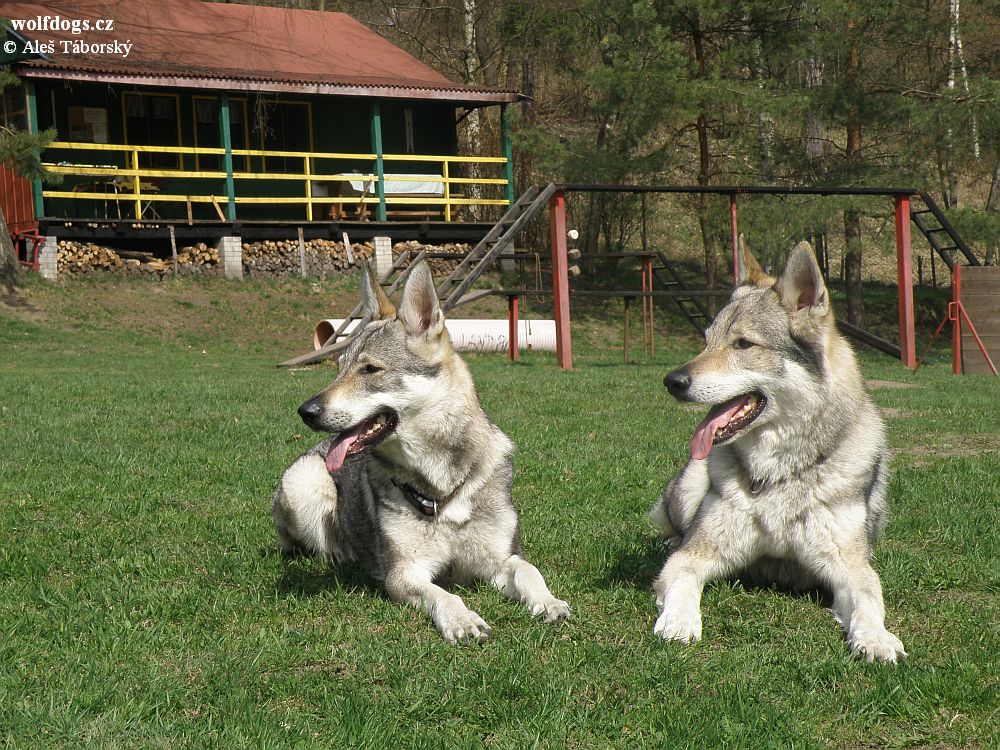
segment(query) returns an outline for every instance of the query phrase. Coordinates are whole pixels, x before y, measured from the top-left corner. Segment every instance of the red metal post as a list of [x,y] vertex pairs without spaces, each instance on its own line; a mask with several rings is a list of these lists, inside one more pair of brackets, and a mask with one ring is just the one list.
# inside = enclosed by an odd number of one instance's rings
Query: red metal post
[[566,226],[566,209],[565,194],[559,190],[550,200],[550,223],[552,262],[554,313],[556,328],[556,339],[557,359],[561,369],[572,369],[572,347],[571,343],[568,274],[568,264]]
[[900,331],[900,342],[901,360],[907,368],[916,369],[914,309],[912,281],[912,260],[910,226],[910,196],[901,195],[895,197],[895,212],[898,280],[898,315]]
[[961,265],[955,262],[953,266],[952,303],[954,310],[954,318],[952,326],[952,346],[953,374],[962,375],[962,360],[961,317],[959,311],[961,304]]
[[519,299],[517,295],[510,295],[508,299],[509,347],[509,359],[512,361],[517,361],[519,356],[518,327],[519,327],[518,314]]
[[734,285],[738,285],[741,280],[741,275],[740,271],[741,265],[741,260],[739,252],[738,241],[737,202],[735,193],[730,193],[730,213],[731,235]]

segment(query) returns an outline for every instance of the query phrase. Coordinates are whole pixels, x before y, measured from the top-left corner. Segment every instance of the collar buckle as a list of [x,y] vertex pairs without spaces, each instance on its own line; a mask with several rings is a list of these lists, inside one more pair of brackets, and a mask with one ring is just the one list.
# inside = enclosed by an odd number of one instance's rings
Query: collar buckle
[[439,500],[428,497],[409,484],[405,483],[401,485],[393,481],[393,483],[401,492],[406,500],[422,515],[431,518],[436,517],[439,512]]

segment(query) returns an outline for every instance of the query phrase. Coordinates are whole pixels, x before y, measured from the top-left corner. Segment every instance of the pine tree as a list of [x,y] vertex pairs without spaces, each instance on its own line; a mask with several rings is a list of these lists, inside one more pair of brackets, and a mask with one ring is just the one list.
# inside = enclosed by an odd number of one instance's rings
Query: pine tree
[[[11,165],[16,173],[30,180],[43,175],[40,157],[40,153],[55,137],[55,131],[51,129],[39,134],[34,134],[9,128],[0,124],[0,163]],[[6,220],[0,206],[0,284],[8,293],[13,294],[22,281],[22,275]],[[8,71],[0,69],[0,97],[7,87],[17,85],[20,81]]]

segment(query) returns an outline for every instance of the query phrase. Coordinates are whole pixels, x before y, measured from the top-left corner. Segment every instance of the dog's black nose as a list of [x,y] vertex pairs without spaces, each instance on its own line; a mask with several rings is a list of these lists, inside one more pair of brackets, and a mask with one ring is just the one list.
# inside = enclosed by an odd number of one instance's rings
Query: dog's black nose
[[682,368],[671,372],[664,378],[664,384],[672,396],[679,398],[686,394],[691,384],[691,378],[689,374],[685,369]]
[[314,398],[302,404],[298,409],[298,413],[301,418],[307,425],[312,426],[321,414],[323,407],[318,399]]

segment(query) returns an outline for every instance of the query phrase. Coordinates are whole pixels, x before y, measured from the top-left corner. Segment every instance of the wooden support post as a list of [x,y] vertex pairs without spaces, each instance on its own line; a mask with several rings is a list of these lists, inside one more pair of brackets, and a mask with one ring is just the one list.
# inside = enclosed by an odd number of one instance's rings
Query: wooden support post
[[[40,133],[37,110],[37,102],[34,79],[28,78],[25,82],[26,101],[28,120],[28,129],[30,133]],[[43,187],[41,177],[34,177],[31,182],[34,218],[38,219],[44,215]]]
[[733,275],[734,285],[739,285],[742,276],[741,269],[742,260],[740,256],[739,247],[739,237],[737,215],[737,201],[735,193],[731,193],[729,197],[730,201],[730,216],[733,270]]
[[912,260],[910,226],[910,197],[900,195],[895,198],[896,241],[898,278],[898,314],[900,334],[900,344],[901,360],[905,366],[912,370],[916,368],[914,308],[912,278]]
[[212,205],[213,205],[220,220],[221,221],[226,221],[226,218],[215,196],[211,195],[210,197]]
[[442,164],[443,190],[444,203],[444,217],[446,222],[452,221],[451,206],[451,200],[449,163],[448,159],[443,159]]
[[508,296],[508,319],[509,329],[508,352],[510,361],[515,362],[519,360],[519,347],[518,334],[519,322],[518,318],[519,298],[516,294]]
[[641,236],[642,250],[644,253],[648,252],[647,219],[647,193],[641,193]]
[[175,229],[172,223],[169,227],[169,233],[172,253],[173,273],[175,279],[178,273],[178,264]]
[[629,364],[630,335],[630,311],[632,298],[627,296],[623,298],[624,304],[624,322],[623,345],[623,356],[624,364]]
[[[136,221],[140,221],[142,217],[141,194],[141,181],[139,176],[136,174],[132,177],[133,183],[133,191],[134,213]],[[131,152],[131,163],[132,169],[136,172],[140,169],[139,156],[138,150],[134,149]]]
[[387,216],[385,192],[385,179],[383,155],[383,144],[381,122],[380,107],[378,102],[373,102],[372,107],[371,121],[372,141],[372,147],[376,157],[375,164],[376,168],[378,205],[376,215],[378,221],[383,222],[387,220]]
[[501,153],[505,160],[504,165],[504,178],[506,181],[506,198],[508,205],[513,205],[515,198],[515,193],[513,167],[512,143],[509,133],[509,118],[507,104],[501,104],[500,127]]
[[641,275],[641,286],[644,296],[641,298],[642,310],[643,336],[643,353],[648,355],[648,319],[647,300],[652,299],[644,294],[648,291],[645,267],[645,259],[643,259],[640,271]]
[[302,279],[306,277],[306,266],[305,249],[303,228],[298,226],[297,230],[300,264],[300,271]]
[[952,360],[953,374],[962,375],[962,351],[961,318],[958,309],[961,303],[961,265],[956,262],[953,266],[952,273],[952,300],[951,307],[954,308],[952,327]]
[[304,174],[306,175],[305,184],[306,212],[306,217],[307,221],[313,221],[312,188],[311,156],[304,156]]
[[[651,294],[650,296],[646,298],[648,306],[648,323],[649,355],[655,357],[654,327],[653,324],[653,298]],[[653,292],[653,282],[652,259],[650,256],[643,259],[643,264],[647,279],[646,285],[649,291]]]
[[225,151],[223,162],[226,178],[227,207],[226,214],[229,222],[236,221],[235,193],[233,173],[232,147],[231,138],[229,101],[227,92],[221,92],[219,99],[220,114],[219,118],[220,128],[220,139]]
[[561,369],[572,369],[572,349],[570,327],[569,291],[568,282],[568,254],[566,228],[566,203],[564,193],[560,190],[550,198],[550,232],[552,263],[554,315],[556,326],[556,338],[557,360]]

